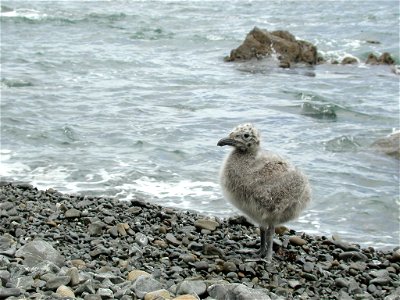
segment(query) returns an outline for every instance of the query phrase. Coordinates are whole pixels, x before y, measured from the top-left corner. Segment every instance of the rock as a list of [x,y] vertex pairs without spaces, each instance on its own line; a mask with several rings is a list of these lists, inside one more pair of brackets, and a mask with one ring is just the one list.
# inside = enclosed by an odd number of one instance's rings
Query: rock
[[237,267],[236,267],[235,263],[231,262],[232,261],[228,261],[223,263],[223,270],[226,272],[235,272],[237,271]]
[[302,276],[303,277],[308,280],[311,281],[316,281],[318,280],[317,276],[316,276],[313,274],[307,273],[303,273]]
[[128,273],[128,278],[126,279],[130,281],[134,281],[140,276],[150,276],[152,275],[148,273],[148,272],[140,270],[133,270]]
[[192,263],[196,261],[197,257],[195,255],[191,254],[181,254],[179,258],[186,263]]
[[358,294],[362,293],[362,291],[358,282],[352,278],[349,281],[348,289],[348,293],[351,294]]
[[395,61],[388,52],[383,52],[379,58],[375,55],[372,53],[369,54],[365,63],[368,64],[375,65],[382,64],[391,65],[395,64]]
[[292,289],[296,289],[297,287],[301,286],[301,285],[300,281],[296,280],[290,280],[289,279],[288,284]]
[[88,231],[91,236],[101,236],[102,234],[103,228],[107,227],[106,226],[106,224],[100,221],[98,221],[91,223],[88,227]]
[[66,210],[64,214],[65,218],[79,218],[81,215],[81,211],[78,210],[74,208],[73,208]]
[[158,247],[163,248],[168,248],[168,243],[162,240],[154,240],[153,243],[155,245]]
[[287,67],[292,63],[304,63],[314,65],[317,63],[317,48],[309,42],[298,40],[290,33],[286,31],[276,31],[270,32],[254,27],[247,35],[243,43],[237,48],[232,50],[229,57],[225,58],[226,61],[247,60],[254,58],[259,58],[273,55],[277,55],[283,66]]
[[161,283],[151,277],[142,275],[137,278],[132,287],[136,294],[139,298],[144,298],[145,294],[151,292],[159,290],[163,288]]
[[219,223],[215,221],[207,219],[197,219],[194,224],[196,228],[209,230],[214,232],[219,225]]
[[217,300],[227,300],[225,299],[234,300],[255,300],[253,299],[262,300],[272,300],[267,293],[267,290],[261,289],[253,289],[246,286],[242,284],[214,284],[209,287],[207,291],[211,297]]
[[126,236],[127,234],[126,230],[129,229],[129,225],[126,223],[120,223],[116,225],[117,231],[120,236]]
[[346,289],[349,285],[349,283],[346,279],[342,278],[338,277],[340,278],[336,278],[335,281],[335,285],[339,287],[340,288],[345,287]]
[[1,236],[0,237],[0,255],[14,256],[16,252],[16,242],[13,237],[9,234],[8,235],[7,233]]
[[78,285],[80,282],[79,273],[77,268],[75,267],[71,267],[66,273],[66,275],[70,277],[70,284],[73,286]]
[[400,248],[398,249],[393,251],[391,259],[394,262],[400,262]]
[[387,277],[389,276],[389,272],[385,269],[380,269],[382,270],[374,270],[368,273],[371,275],[371,276],[376,278]]
[[346,251],[348,252],[343,252],[339,254],[339,259],[347,261],[351,260],[353,261],[357,261],[362,260],[360,261],[365,261],[368,259],[367,256],[359,252],[353,251]]
[[337,247],[345,251],[359,251],[359,248],[356,246],[344,241],[340,240],[333,240],[332,243]]
[[207,289],[207,284],[200,280],[185,280],[178,284],[177,287],[176,292],[178,295],[187,294],[195,294],[199,296],[201,296],[206,293]]
[[141,246],[146,246],[148,243],[148,237],[142,233],[138,232],[140,233],[136,233],[135,237],[135,241]]
[[10,280],[11,276],[10,272],[7,270],[0,270],[0,287],[3,286],[5,286],[8,281]]
[[173,245],[178,246],[182,243],[181,242],[177,240],[175,236],[171,233],[167,233],[165,238],[166,238],[167,241]]
[[203,248],[203,244],[194,242],[191,242],[188,246],[187,248],[191,250],[197,251],[201,251]]
[[371,145],[374,149],[378,151],[386,154],[395,158],[400,159],[400,131],[397,131],[387,136],[377,140]]
[[56,291],[56,294],[60,295],[62,297],[75,298],[75,295],[72,289],[64,285],[62,285],[58,287]]
[[147,293],[144,297],[144,300],[156,300],[171,299],[171,295],[170,294],[167,290],[163,289],[162,289]]
[[310,262],[305,262],[303,266],[303,271],[309,273],[313,271],[314,267],[315,264]]
[[62,285],[68,285],[71,279],[69,276],[57,276],[47,281],[46,286],[47,289],[51,290],[55,290]]
[[357,64],[358,62],[357,58],[348,56],[346,58],[345,56],[341,62],[342,65],[349,64]]
[[302,246],[308,243],[307,242],[307,241],[297,236],[291,236],[289,239],[290,243],[297,246]]
[[199,262],[195,262],[194,265],[197,271],[198,270],[208,270],[209,266],[209,263],[206,261],[197,261]]
[[280,225],[282,226],[276,226],[275,229],[275,233],[279,235],[283,235],[284,233],[289,232],[289,229],[287,227]]
[[378,59],[374,54],[370,53],[367,58],[366,62],[364,63],[368,64],[375,65],[379,64],[379,60]]
[[108,288],[100,288],[98,289],[96,294],[100,296],[102,300],[103,299],[112,299],[114,298],[114,294],[112,290]]
[[384,52],[379,58],[378,61],[382,64],[392,65],[396,62],[395,61],[388,52]]
[[24,264],[28,266],[28,267],[32,267],[41,262],[45,260],[53,263],[60,267],[64,264],[64,258],[58,251],[54,249],[52,245],[42,240],[35,240],[23,246],[17,250],[15,256],[24,258]]
[[22,290],[30,290],[32,287],[34,283],[33,277],[31,276],[19,276],[21,277],[12,278],[10,282],[12,283],[13,287],[18,288]]
[[370,281],[370,284],[373,284],[379,286],[383,286],[388,285],[391,281],[390,277],[388,276],[386,277],[381,277],[375,278]]
[[10,288],[0,287],[0,299],[5,299],[9,297],[17,297],[21,294],[21,290],[18,288]]
[[216,255],[222,258],[223,256],[224,258],[224,252],[219,248],[212,244],[205,244],[203,248],[203,253],[206,255],[212,255],[212,256]]
[[80,270],[85,268],[86,267],[86,263],[83,260],[79,259],[73,259],[75,260],[71,260],[71,264],[75,267]]
[[[200,298],[194,295],[188,294],[184,294],[186,295],[181,295],[174,298],[172,299],[175,300],[200,300]],[[212,300],[211,298],[210,300]]]
[[95,294],[96,290],[95,292],[94,285],[95,285],[92,279],[88,279],[83,283],[78,286],[75,291],[75,294],[80,295],[83,293]]

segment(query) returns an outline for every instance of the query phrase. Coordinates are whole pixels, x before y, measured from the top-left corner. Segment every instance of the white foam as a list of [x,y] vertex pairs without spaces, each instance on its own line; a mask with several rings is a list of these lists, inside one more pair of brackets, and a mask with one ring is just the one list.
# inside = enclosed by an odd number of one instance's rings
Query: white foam
[[207,197],[208,199],[212,199],[216,198],[216,192],[219,188],[217,183],[206,181],[199,181],[183,180],[176,182],[170,182],[160,181],[144,176],[128,184],[124,184],[120,187],[122,191],[117,196],[124,196],[125,194],[127,200],[130,194],[134,194],[138,192],[149,195],[154,198],[178,198],[182,199],[186,197]]
[[8,149],[1,149],[0,152],[0,176],[3,177],[10,177],[16,175],[23,175],[30,170],[29,166],[26,165],[20,162],[12,162],[10,161],[13,155],[12,151]]
[[29,9],[25,9],[21,8],[23,9],[17,9],[12,11],[2,12],[0,14],[1,17],[23,17],[32,20],[39,20],[43,19],[47,17],[47,15],[36,10]]

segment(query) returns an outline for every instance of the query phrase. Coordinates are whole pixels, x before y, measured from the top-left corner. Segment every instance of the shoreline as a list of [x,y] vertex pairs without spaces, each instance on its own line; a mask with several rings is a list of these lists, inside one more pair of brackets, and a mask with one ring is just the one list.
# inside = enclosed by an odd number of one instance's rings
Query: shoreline
[[[258,229],[241,217],[235,217],[224,220],[203,216],[194,212],[164,207],[137,199],[130,201],[90,196],[62,194],[52,189],[41,191],[30,185],[21,183],[0,182],[0,299],[19,299],[24,296],[30,299],[52,299],[66,295],[78,299],[156,299],[156,295],[161,295],[159,299],[344,299],[399,299],[400,295],[400,249],[380,250],[371,247],[365,248],[342,241],[336,241],[323,236],[314,236],[290,230],[274,235],[274,255],[271,263],[255,259],[254,252],[259,248]],[[33,248],[47,249],[45,253],[35,254]]]

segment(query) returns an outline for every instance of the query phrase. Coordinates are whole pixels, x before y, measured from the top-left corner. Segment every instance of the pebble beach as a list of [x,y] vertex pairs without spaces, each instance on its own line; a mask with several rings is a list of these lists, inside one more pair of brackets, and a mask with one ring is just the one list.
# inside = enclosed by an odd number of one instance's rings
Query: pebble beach
[[14,182],[0,182],[0,299],[142,299],[149,300],[174,299],[178,300],[203,299],[214,300],[231,299],[245,300],[282,299],[381,299],[392,300],[400,298],[400,249],[382,250],[372,247],[364,248],[336,237],[312,236],[283,227],[277,228],[274,240],[274,255],[271,263],[257,257],[259,245],[259,229],[240,216],[224,219],[203,216],[191,211],[165,207],[150,203],[146,199],[136,198],[129,201],[86,195],[71,195],[61,193],[53,189],[39,190],[30,184]]

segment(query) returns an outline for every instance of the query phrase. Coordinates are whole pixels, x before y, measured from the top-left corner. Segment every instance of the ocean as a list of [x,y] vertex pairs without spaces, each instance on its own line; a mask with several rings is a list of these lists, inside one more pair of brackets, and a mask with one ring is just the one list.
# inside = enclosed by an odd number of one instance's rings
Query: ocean
[[[134,1],[114,0],[110,1],[1,1],[1,179],[28,182],[41,189],[53,188],[66,193],[111,197],[127,200],[138,197],[157,204],[191,210],[223,218],[239,213],[223,198],[218,181],[219,167],[230,149],[217,147],[217,142],[240,123],[251,122],[261,131],[263,148],[277,152],[292,161],[308,175],[313,188],[313,201],[299,219],[286,224],[289,228],[317,235],[336,235],[345,240],[379,248],[399,246],[399,160],[376,151],[370,144],[399,128],[399,76],[387,65],[369,65],[364,63],[369,53],[380,54],[388,51],[399,65],[399,1]],[[288,30],[297,38],[312,42],[327,62],[313,67],[301,66],[283,69],[276,66],[276,58],[245,62],[225,62],[224,57],[241,44],[248,32],[256,26],[268,30]],[[347,55],[359,59],[356,65],[331,64]]]

